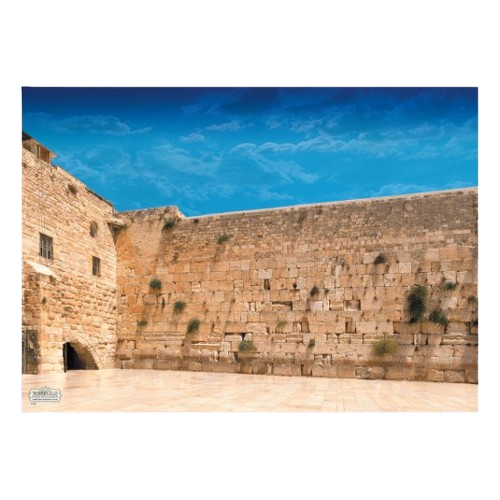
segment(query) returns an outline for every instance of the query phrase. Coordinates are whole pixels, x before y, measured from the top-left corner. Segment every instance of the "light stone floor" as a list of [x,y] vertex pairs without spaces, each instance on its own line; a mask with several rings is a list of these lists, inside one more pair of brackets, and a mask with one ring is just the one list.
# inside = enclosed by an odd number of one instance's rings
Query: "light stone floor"
[[[124,412],[350,412],[477,412],[477,385],[424,382],[293,377],[153,370],[112,370],[70,371],[61,374],[23,375],[22,409],[26,412],[94,412],[116,411]],[[62,394],[61,402],[43,402],[32,405],[28,397],[30,389],[39,389],[43,387],[60,390]]]

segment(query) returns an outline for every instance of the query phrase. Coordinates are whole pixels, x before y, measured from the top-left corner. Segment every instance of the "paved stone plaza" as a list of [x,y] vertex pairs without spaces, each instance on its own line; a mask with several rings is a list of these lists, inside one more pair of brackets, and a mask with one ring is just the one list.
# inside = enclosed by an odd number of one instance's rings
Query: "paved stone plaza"
[[[468,412],[477,411],[477,385],[423,382],[295,377],[153,370],[129,370],[110,369],[106,370],[80,370],[40,375],[23,375],[23,411],[32,412],[62,411],[73,412],[131,411],[212,412],[417,412]],[[39,389],[43,387],[60,390],[62,394],[61,402],[45,402],[31,405],[28,396],[30,389]]]

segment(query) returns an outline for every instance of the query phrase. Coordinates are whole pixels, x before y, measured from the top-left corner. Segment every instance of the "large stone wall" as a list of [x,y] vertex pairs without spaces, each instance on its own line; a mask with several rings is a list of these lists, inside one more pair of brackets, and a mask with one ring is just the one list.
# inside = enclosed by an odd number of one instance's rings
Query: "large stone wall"
[[[39,147],[35,141],[27,141],[22,152],[23,230],[23,328],[25,344],[23,370],[32,373],[63,370],[63,344],[70,342],[86,367],[113,367],[116,342],[116,275],[115,224],[120,222],[113,219],[114,211],[112,205],[93,193],[81,182],[60,168],[52,165],[48,154],[35,154],[28,148],[38,151]],[[53,260],[40,256],[40,233],[53,238]],[[92,257],[100,258],[101,264],[101,276],[94,276],[92,270]],[[92,222],[97,223],[97,233],[91,237],[90,226]]]
[[[472,189],[187,218],[174,207],[125,212],[116,217],[112,205],[65,171],[51,164],[52,153],[27,136],[23,140],[23,370],[30,373],[63,370],[63,345],[71,344],[84,368],[152,368],[271,374],[477,382],[477,189]],[[411,322],[407,297],[418,286],[427,291],[426,310],[421,321]],[[399,345],[396,354],[374,355],[374,345],[385,338]],[[53,259],[40,256],[40,233],[53,238]],[[241,352],[241,341],[252,341],[256,351]],[[93,275],[92,257],[100,258],[100,276]],[[445,324],[430,321],[438,309]]]
[[[119,214],[129,227],[118,235],[118,340],[115,367],[128,368],[180,369],[251,373],[426,380],[477,383],[477,189],[453,191],[190,218],[183,217],[175,208],[152,209]],[[411,323],[408,308],[408,294],[417,286],[425,286],[428,294],[425,320]],[[398,353],[379,357],[372,353],[375,341],[393,338],[399,346]],[[430,311],[439,309],[450,321],[446,327],[428,320]],[[241,340],[252,340],[257,351],[238,352]],[[199,329],[188,333],[190,320],[199,320]],[[161,289],[150,287],[152,279],[161,280]]]

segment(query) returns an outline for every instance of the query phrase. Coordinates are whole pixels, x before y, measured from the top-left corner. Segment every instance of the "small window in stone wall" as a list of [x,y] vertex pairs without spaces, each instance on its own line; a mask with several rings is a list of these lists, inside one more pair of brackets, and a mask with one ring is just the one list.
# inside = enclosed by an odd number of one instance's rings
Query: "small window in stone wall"
[[93,222],[90,223],[90,234],[93,238],[94,237],[96,236],[98,231],[98,227],[97,223],[93,221]]
[[53,242],[52,238],[44,234],[40,233],[40,256],[49,259],[53,260]]
[[101,274],[101,263],[100,259],[96,257],[92,257],[92,274],[95,276],[100,276]]

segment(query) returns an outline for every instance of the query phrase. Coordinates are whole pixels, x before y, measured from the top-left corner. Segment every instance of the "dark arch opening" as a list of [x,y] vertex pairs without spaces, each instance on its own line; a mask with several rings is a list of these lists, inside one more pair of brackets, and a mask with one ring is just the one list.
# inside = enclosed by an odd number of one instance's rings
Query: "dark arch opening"
[[63,349],[64,371],[71,370],[79,370],[98,369],[91,355],[86,348],[78,344],[73,344],[68,342],[63,344]]

